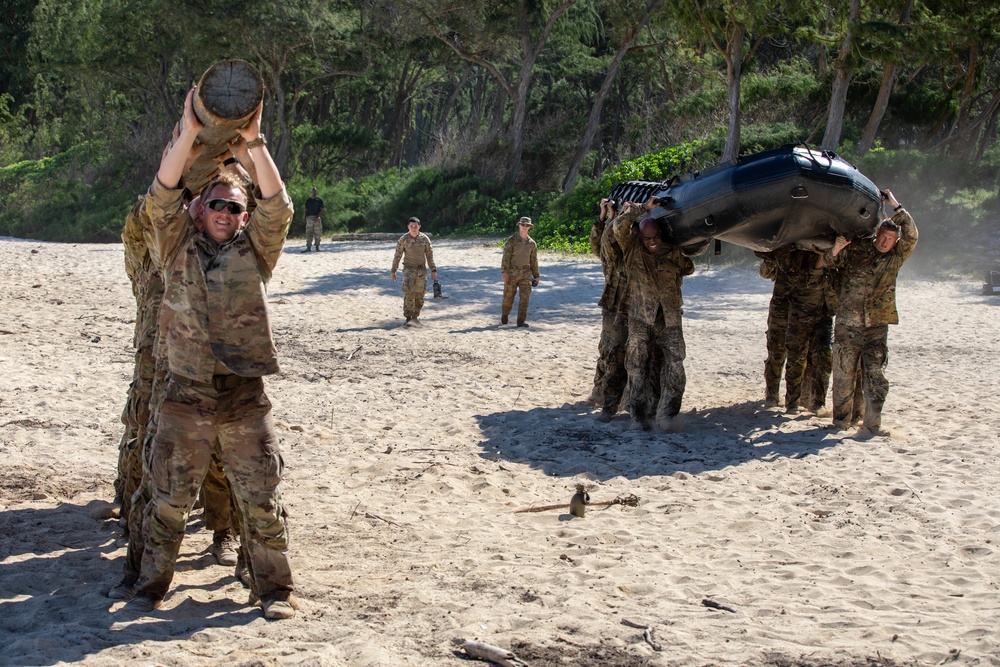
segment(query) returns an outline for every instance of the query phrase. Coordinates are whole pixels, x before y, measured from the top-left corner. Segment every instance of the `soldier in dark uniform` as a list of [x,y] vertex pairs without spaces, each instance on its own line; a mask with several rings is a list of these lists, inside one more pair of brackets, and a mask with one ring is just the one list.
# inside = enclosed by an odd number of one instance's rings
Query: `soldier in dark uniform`
[[324,210],[324,203],[322,199],[317,196],[318,192],[316,188],[312,188],[310,198],[306,199],[305,206],[306,252],[310,252],[310,247],[314,242],[316,251],[320,252],[320,244],[322,232],[322,213]]

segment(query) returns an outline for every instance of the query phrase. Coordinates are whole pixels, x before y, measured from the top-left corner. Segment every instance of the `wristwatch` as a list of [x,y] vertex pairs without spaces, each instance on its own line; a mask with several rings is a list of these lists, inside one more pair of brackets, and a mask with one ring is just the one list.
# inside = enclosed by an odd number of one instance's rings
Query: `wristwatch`
[[262,146],[266,146],[266,141],[265,136],[262,134],[255,139],[248,141],[246,145],[247,149],[250,150]]

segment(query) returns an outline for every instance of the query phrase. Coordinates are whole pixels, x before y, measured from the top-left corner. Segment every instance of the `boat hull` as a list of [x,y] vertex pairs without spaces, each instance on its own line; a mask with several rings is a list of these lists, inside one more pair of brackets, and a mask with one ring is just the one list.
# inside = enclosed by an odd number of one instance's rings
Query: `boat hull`
[[650,211],[650,216],[661,221],[665,240],[695,254],[706,249],[712,240],[718,239],[755,250],[768,251],[793,243],[803,248],[829,248],[838,234],[852,238],[872,234],[880,219],[881,196],[878,187],[852,165],[830,152],[812,150],[799,146],[787,146],[739,158],[709,169],[659,183],[638,181],[619,183],[612,191],[611,200],[643,203],[652,195],[661,203]]

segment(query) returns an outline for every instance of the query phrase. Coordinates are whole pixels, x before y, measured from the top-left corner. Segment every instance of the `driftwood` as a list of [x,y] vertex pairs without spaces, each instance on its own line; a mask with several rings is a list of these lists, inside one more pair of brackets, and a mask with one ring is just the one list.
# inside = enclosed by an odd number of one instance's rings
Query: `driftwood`
[[451,641],[465,651],[468,656],[482,660],[489,661],[505,667],[528,667],[526,663],[518,659],[515,654],[511,651],[477,641],[456,638]]
[[[377,242],[396,242],[405,232],[398,233],[351,233],[335,234],[330,237],[330,242],[347,242],[354,241]],[[429,238],[433,235],[425,233]]]
[[229,151],[229,143],[238,136],[238,128],[246,126],[263,99],[263,79],[257,70],[248,62],[234,59],[217,62],[206,70],[199,81],[194,99],[194,112],[204,125],[196,140],[202,147],[199,155],[185,176],[185,186],[194,193],[198,193],[211,178],[218,168],[217,158]]
[[654,640],[652,635],[653,631],[652,627],[631,621],[627,619],[622,619],[621,623],[629,627],[643,630],[643,636],[644,640],[653,650],[658,652],[662,650],[661,645]]
[[[629,494],[625,496],[618,496],[614,500],[608,501],[590,502],[587,506],[591,508],[600,507],[607,507],[615,505],[620,505],[634,507],[638,507],[639,497],[633,494]],[[565,503],[540,506],[534,506],[516,510],[512,513],[531,513],[563,509],[569,510],[569,504]]]
[[702,605],[709,608],[716,609],[733,613],[738,613],[734,608],[719,603],[714,600],[706,598],[701,601]]

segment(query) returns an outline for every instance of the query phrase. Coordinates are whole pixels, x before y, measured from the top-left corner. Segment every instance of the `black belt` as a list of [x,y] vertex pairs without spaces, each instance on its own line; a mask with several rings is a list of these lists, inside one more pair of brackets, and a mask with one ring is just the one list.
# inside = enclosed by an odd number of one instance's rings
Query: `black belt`
[[403,263],[404,268],[411,268],[418,269],[425,268],[425,265],[421,264],[415,264]]
[[230,390],[257,379],[258,378],[246,377],[233,374],[213,375],[211,382],[201,382],[175,373],[171,373],[171,377],[173,381],[181,385],[199,388],[212,389],[218,392],[222,392]]

